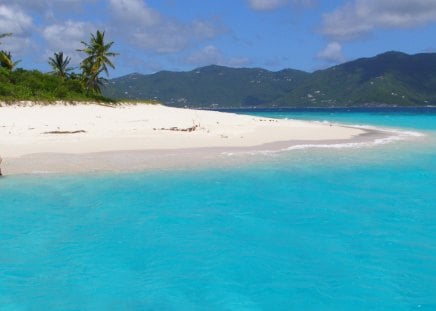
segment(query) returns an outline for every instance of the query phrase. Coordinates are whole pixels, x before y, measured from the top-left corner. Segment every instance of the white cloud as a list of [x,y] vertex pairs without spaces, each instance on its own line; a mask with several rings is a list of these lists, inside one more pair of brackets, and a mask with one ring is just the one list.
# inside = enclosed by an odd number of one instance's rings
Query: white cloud
[[432,0],[352,0],[332,12],[323,15],[322,33],[331,38],[338,41],[352,40],[368,34],[379,28],[409,28],[427,24],[425,23],[436,22],[436,1]]
[[251,63],[252,65],[252,61],[247,57],[233,57],[229,58],[223,63],[221,65],[238,68],[239,67],[243,67],[250,66]]
[[10,51],[14,54],[22,55],[24,50],[31,45],[31,41],[28,37],[29,33],[33,26],[32,18],[24,13],[20,9],[16,7],[12,7],[0,4],[0,33],[13,33],[13,36],[2,39],[2,44],[1,48]]
[[112,13],[117,20],[121,22],[133,23],[136,26],[152,26],[157,24],[161,22],[161,17],[159,13],[148,6],[143,1],[137,0],[109,0],[110,9],[112,10]]
[[51,56],[55,52],[63,51],[66,56],[72,57],[72,61],[76,66],[80,61],[81,57],[80,53],[75,50],[82,48],[81,41],[87,41],[89,38],[91,33],[95,31],[95,27],[91,24],[82,22],[70,21],[64,22],[66,23],[49,25],[43,29],[42,34],[47,43],[46,56]]
[[326,61],[330,63],[339,63],[344,61],[345,59],[342,53],[342,46],[337,42],[331,42],[326,45],[326,47],[317,54],[317,58]]
[[247,65],[251,62],[248,58],[242,57],[226,58],[222,53],[216,46],[212,45],[207,45],[202,49],[193,53],[187,57],[186,62],[193,65],[200,66],[213,65],[211,64],[220,65],[234,67],[239,67]]
[[[24,10],[31,10],[44,11],[48,9],[56,9],[61,10],[66,9],[71,10],[72,6],[80,5],[80,4],[88,2],[93,2],[96,0],[13,0],[13,4],[19,7]],[[0,0],[0,4],[2,3],[7,4],[11,4],[12,0]]]
[[250,7],[254,10],[263,11],[276,9],[282,6],[287,4],[288,0],[248,0],[248,3]]
[[4,5],[0,5],[0,28],[2,33],[6,33],[10,32],[19,35],[26,33],[32,26],[32,18],[17,8]]
[[180,51],[184,49],[193,43],[212,38],[220,34],[223,30],[214,24],[206,21],[195,20],[191,22],[185,23],[163,16],[155,10],[149,7],[146,3],[141,0],[109,0],[109,4],[110,10],[117,28],[113,30],[121,34],[128,42],[145,50],[160,53],[172,53]]
[[247,0],[250,8],[257,11],[265,11],[274,10],[289,4],[292,4],[300,6],[309,7],[315,4],[316,0]]
[[218,48],[213,45],[208,45],[201,50],[193,53],[187,58],[187,62],[191,64],[200,65],[205,65],[218,64],[222,62],[223,61],[223,57],[221,53]]
[[189,24],[180,24],[173,21],[167,20],[147,29],[142,29],[131,34],[132,38],[131,43],[132,43],[144,49],[160,53],[172,53],[180,51],[186,48],[192,43],[212,38],[219,33],[217,29],[207,23],[196,21]]

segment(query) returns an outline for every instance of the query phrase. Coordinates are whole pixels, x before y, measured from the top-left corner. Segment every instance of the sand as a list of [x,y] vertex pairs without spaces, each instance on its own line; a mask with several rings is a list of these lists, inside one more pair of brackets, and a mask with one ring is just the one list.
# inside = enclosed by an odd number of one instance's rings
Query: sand
[[179,163],[200,162],[206,159],[213,161],[213,155],[229,151],[243,151],[264,148],[280,148],[299,143],[333,143],[349,141],[369,135],[367,130],[324,123],[293,120],[281,120],[212,111],[172,108],[160,105],[138,104],[124,104],[113,107],[95,104],[57,105],[27,105],[0,106],[0,155],[3,159],[2,168],[4,174],[43,172],[62,172],[102,170],[118,170],[141,169],[151,167],[173,167]]

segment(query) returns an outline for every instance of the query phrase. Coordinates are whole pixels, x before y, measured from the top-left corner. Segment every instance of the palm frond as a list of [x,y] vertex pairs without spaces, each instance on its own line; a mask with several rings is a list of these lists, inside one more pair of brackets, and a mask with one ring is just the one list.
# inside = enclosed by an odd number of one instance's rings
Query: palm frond
[[48,62],[50,66],[51,66],[53,70],[52,73],[57,75],[63,79],[67,77],[69,72],[74,68],[68,67],[68,66],[71,61],[71,57],[68,57],[64,58],[64,56],[63,52],[58,52],[60,53],[54,53],[54,57],[50,57]]
[[12,59],[12,57],[11,52],[4,51],[0,51],[0,67],[2,67],[10,71],[11,71],[15,68],[17,64],[21,62],[21,60],[15,61],[15,63]]
[[87,55],[87,57],[81,62],[82,75],[86,86],[88,90],[91,90],[99,93],[100,91],[99,85],[101,85],[102,78],[98,76],[104,72],[109,77],[109,72],[108,67],[114,69],[115,67],[110,58],[117,56],[118,53],[108,51],[113,47],[114,42],[105,43],[105,32],[103,31],[97,30],[95,34],[91,33],[90,40],[89,42],[82,41],[83,49],[77,50]]

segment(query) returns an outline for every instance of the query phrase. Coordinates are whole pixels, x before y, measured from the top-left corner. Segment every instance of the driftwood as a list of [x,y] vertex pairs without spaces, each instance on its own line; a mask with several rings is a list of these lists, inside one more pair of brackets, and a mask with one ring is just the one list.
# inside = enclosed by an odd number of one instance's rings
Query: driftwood
[[77,130],[75,131],[54,131],[44,132],[44,134],[73,134],[82,133],[86,133],[86,131],[84,130]]
[[160,130],[173,131],[188,132],[192,132],[198,129],[199,127],[199,125],[194,125],[194,126],[186,128],[170,127],[172,128],[164,128],[156,129],[158,128],[153,128],[153,130]]

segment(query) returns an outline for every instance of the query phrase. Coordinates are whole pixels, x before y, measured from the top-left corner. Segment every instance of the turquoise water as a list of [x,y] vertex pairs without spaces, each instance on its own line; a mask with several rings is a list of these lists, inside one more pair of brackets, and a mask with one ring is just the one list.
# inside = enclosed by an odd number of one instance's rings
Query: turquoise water
[[68,176],[19,176],[0,179],[0,310],[436,310],[436,113],[408,112],[261,112],[262,115],[388,126],[426,133],[424,138],[362,149],[298,150],[260,159],[242,166],[203,169],[155,171],[131,174],[104,174]]

